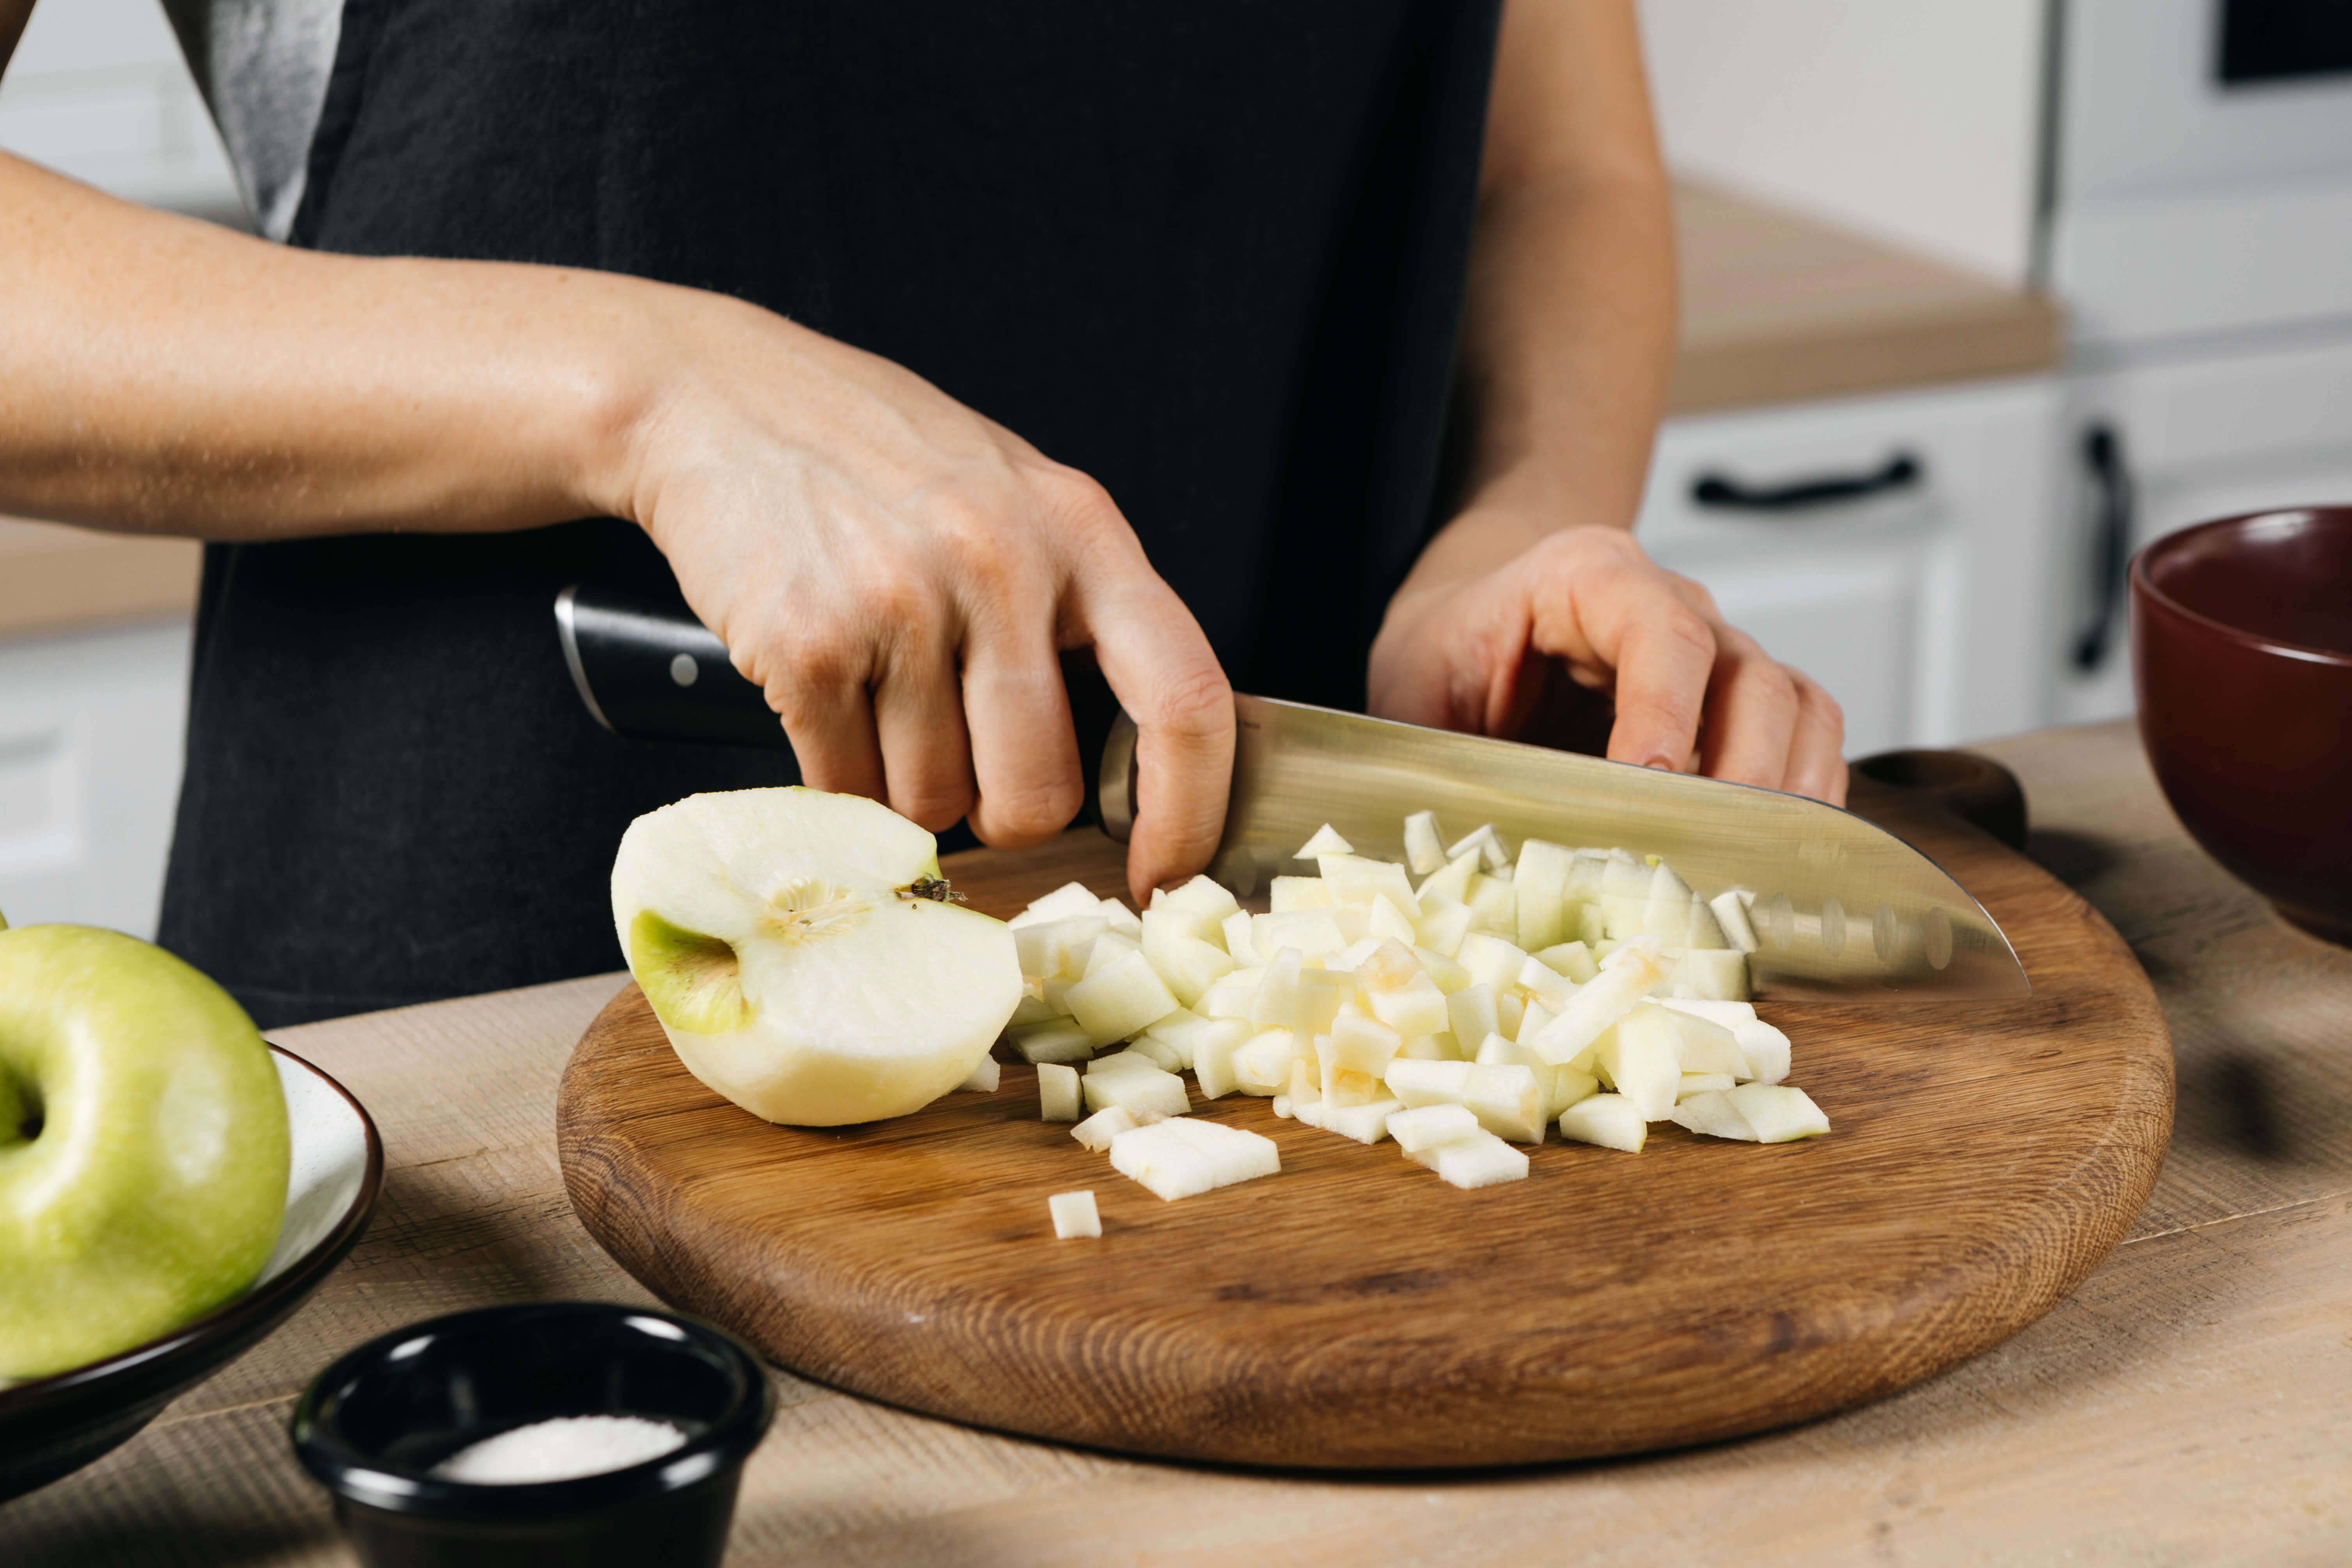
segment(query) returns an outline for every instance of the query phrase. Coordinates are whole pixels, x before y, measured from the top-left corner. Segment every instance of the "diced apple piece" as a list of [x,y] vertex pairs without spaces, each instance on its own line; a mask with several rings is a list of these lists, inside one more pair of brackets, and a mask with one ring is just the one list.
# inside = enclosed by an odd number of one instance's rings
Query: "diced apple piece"
[[1455,1037],[1450,1033],[1419,1036],[1405,1039],[1400,1049],[1399,1057],[1409,1059],[1450,1061],[1465,1059]]
[[1596,1075],[1570,1067],[1538,1068],[1538,1079],[1541,1083],[1547,1071],[1551,1079],[1545,1094],[1545,1113],[1547,1120],[1556,1120],[1566,1110],[1599,1093],[1599,1082]]
[[1487,1131],[1514,1142],[1540,1142],[1544,1137],[1546,1096],[1530,1068],[1517,1064],[1499,1065],[1475,1063],[1465,1088],[1462,1100]]
[[1071,987],[1066,998],[1075,1019],[1099,1044],[1108,1044],[1137,1033],[1179,1008],[1179,1001],[1138,949]]
[[1408,918],[1386,897],[1374,899],[1367,908],[1367,934],[1398,942],[1409,947],[1414,944],[1419,933],[1415,921]]
[[1286,913],[1305,910],[1333,907],[1338,902],[1329,885],[1319,877],[1277,876],[1272,879],[1270,889],[1270,908],[1274,913]]
[[1563,941],[1567,933],[1565,896],[1574,859],[1573,850],[1539,839],[1530,838],[1523,842],[1512,882],[1517,891],[1517,943],[1530,954]]
[[1139,942],[1119,932],[1107,931],[1089,947],[1080,978],[1091,978],[1121,959],[1139,952]]
[[1754,953],[1759,946],[1747,906],[1736,889],[1719,895],[1708,904],[1728,947],[1744,953]]
[[1454,955],[1469,930],[1472,913],[1466,904],[1433,897],[1424,890],[1421,898],[1424,915],[1414,925],[1413,945],[1451,957]]
[[1556,1016],[1551,1009],[1539,1000],[1530,1000],[1525,1004],[1519,1027],[1509,1037],[1514,1042],[1531,1041]]
[[1482,874],[1473,879],[1465,901],[1472,910],[1470,931],[1509,937],[1517,934],[1517,908],[1516,890],[1510,883],[1495,877]]
[[[1270,1110],[1279,1119],[1287,1120],[1295,1118],[1298,1108],[1287,1094],[1277,1094],[1271,1099]],[[1319,1126],[1319,1113],[1311,1124]],[[1314,1106],[1310,1105],[1308,1109],[1313,1110]]]
[[1358,984],[1368,995],[1397,990],[1423,976],[1423,966],[1411,949],[1392,941],[1383,941],[1354,966],[1352,972]]
[[[1287,1097],[1294,1107],[1303,1103],[1318,1103],[1325,1098],[1319,1072],[1307,1062],[1294,1057],[1290,1065]],[[1318,1047],[1324,1042],[1318,1038]]]
[[1604,970],[1591,982],[1580,987],[1552,1021],[1528,1041],[1541,1058],[1553,1066],[1571,1064],[1605,1031],[1633,1009],[1660,972],[1654,957],[1637,948],[1620,948],[1612,957],[1627,954],[1627,960]]
[[1045,1024],[1013,1028],[1007,1032],[1014,1048],[1024,1060],[1033,1064],[1082,1061],[1091,1057],[1097,1044],[1091,1033],[1069,1019],[1063,1019]]
[[1214,922],[1222,922],[1232,914],[1239,911],[1240,906],[1230,891],[1203,874],[1166,893],[1166,901],[1169,906],[1195,914]]
[[1696,999],[1728,1001],[1744,1000],[1751,994],[1747,954],[1728,948],[1706,949],[1694,948],[1685,952],[1674,971],[1674,994]]
[[1286,1089],[1295,1051],[1293,1032],[1286,1027],[1273,1027],[1257,1032],[1233,1052],[1230,1060],[1234,1088],[1245,1093],[1265,1098]]
[[1354,905],[1368,904],[1377,898],[1391,901],[1408,920],[1417,920],[1423,911],[1403,866],[1351,855],[1328,855],[1318,858],[1318,868],[1339,903]]
[[1392,1060],[1385,1078],[1390,1090],[1410,1109],[1442,1103],[1460,1103],[1475,1064],[1465,1061],[1423,1060],[1402,1056]]
[[1001,1066],[992,1056],[983,1057],[968,1076],[958,1087],[961,1091],[993,1092],[999,1088],[1001,1080]]
[[1178,1060],[1169,1070],[1192,1070],[1192,1040],[1197,1032],[1210,1021],[1181,1007],[1147,1028],[1135,1043],[1138,1047],[1147,1041],[1156,1042],[1165,1047]]
[[1717,1001],[1690,998],[1662,999],[1662,1005],[1672,1010],[1705,1019],[1729,1030],[1735,1030],[1738,1025],[1756,1020],[1754,1006],[1746,1001]]
[[1247,1018],[1254,1003],[1256,993],[1266,972],[1262,968],[1246,968],[1225,975],[1212,985],[1192,1006],[1192,1010],[1208,1018]]
[[1318,958],[1339,953],[1349,946],[1329,910],[1317,909],[1255,916],[1252,921],[1251,941],[1257,953],[1270,957],[1286,948],[1295,950],[1301,958]]
[[1464,1107],[1448,1101],[1391,1111],[1385,1120],[1386,1130],[1407,1154],[1417,1153],[1439,1144],[1462,1139],[1479,1130],[1475,1115]]
[[1738,1086],[1727,1097],[1752,1126],[1759,1142],[1773,1143],[1795,1141],[1828,1133],[1831,1126],[1825,1115],[1804,1091],[1790,1086],[1759,1082]]
[[1483,1041],[1486,1036],[1499,1032],[1499,1019],[1496,1005],[1494,986],[1486,983],[1475,983],[1447,996],[1450,1032],[1458,1039]]
[[1324,963],[1327,970],[1353,972],[1360,968],[1366,959],[1384,945],[1384,940],[1367,936],[1353,942],[1340,954],[1326,956]]
[[1095,942],[1108,931],[1108,921],[1097,912],[1078,917],[1044,921],[1014,928],[1016,951],[1024,975],[1038,977],[1081,974]]
[[1496,995],[1498,1032],[1516,1040],[1524,1029],[1527,998],[1514,985],[1497,991]]
[[1381,1078],[1402,1046],[1402,1037],[1398,1031],[1374,1017],[1368,1016],[1351,1006],[1336,1015],[1329,1031],[1336,1070],[1358,1071]]
[[1056,1238],[1100,1237],[1101,1231],[1098,1213],[1091,1189],[1055,1194],[1049,1197],[1049,1211]]
[[1734,1141],[1757,1142],[1756,1131],[1727,1091],[1696,1093],[1676,1105],[1668,1119],[1696,1133]]
[[1424,810],[1407,816],[1403,823],[1403,844],[1408,866],[1415,876],[1427,877],[1440,870],[1447,862],[1443,841],[1433,812]]
[[1071,1135],[1085,1147],[1098,1152],[1108,1151],[1115,1135],[1134,1130],[1138,1124],[1133,1115],[1123,1106],[1113,1105],[1085,1119],[1073,1127]]
[[1067,1015],[1045,1000],[1042,983],[1034,977],[1024,976],[1024,994],[1017,1003],[1007,1025],[1008,1029],[1059,1020],[1067,1021]]
[[1529,1168],[1528,1156],[1495,1135],[1482,1131],[1476,1134],[1435,1145],[1411,1156],[1455,1187],[1469,1190],[1527,1178]]
[[1506,938],[1484,932],[1475,932],[1465,937],[1454,957],[1468,971],[1472,984],[1491,986],[1498,998],[1507,988],[1516,984],[1528,955]]
[[1102,1071],[1103,1062],[1093,1063],[1081,1083],[1087,1108],[1097,1112],[1115,1106],[1124,1107],[1140,1125],[1148,1116],[1185,1116],[1192,1108],[1181,1079],[1130,1053],[1121,1053],[1121,1057],[1132,1057],[1134,1067]]
[[1036,1070],[1041,1109],[1041,1120],[1050,1122],[1076,1122],[1081,1115],[1082,1097],[1079,1075],[1076,1068],[1062,1064],[1045,1063],[1038,1066]]
[[1178,1073],[1187,1069],[1187,1065],[1180,1052],[1162,1039],[1155,1038],[1148,1030],[1129,1043],[1128,1052],[1146,1058],[1156,1067],[1166,1072]]
[[1433,897],[1466,905],[1471,880],[1478,872],[1481,858],[1478,850],[1474,848],[1458,857],[1451,858],[1447,865],[1426,879],[1418,890],[1419,896],[1425,900]]
[[1485,868],[1489,871],[1500,870],[1510,865],[1510,858],[1492,823],[1481,826],[1448,847],[1444,853],[1449,862],[1473,851],[1479,853]]
[[1790,1042],[1788,1036],[1777,1027],[1759,1019],[1752,1019],[1735,1027],[1734,1037],[1748,1065],[1748,1076],[1759,1084],[1777,1085],[1784,1081],[1790,1068]]
[[1684,1072],[1677,1091],[1677,1103],[1701,1093],[1713,1092],[1727,1092],[1736,1086],[1738,1080],[1732,1074],[1720,1072]]
[[1279,1171],[1278,1149],[1272,1140],[1237,1128],[1187,1118],[1177,1119],[1120,1133],[1111,1143],[1110,1157],[1113,1167],[1165,1200],[1171,1201]]
[[1589,946],[1582,940],[1559,943],[1531,955],[1548,967],[1580,985],[1591,982],[1599,973],[1598,964]]
[[1301,956],[1295,948],[1277,951],[1259,981],[1248,1014],[1249,1020],[1260,1028],[1290,1027],[1297,1013],[1299,978],[1302,969]]
[[1396,989],[1367,992],[1367,998],[1374,1016],[1403,1037],[1440,1033],[1449,1028],[1446,997],[1424,972]]
[[1189,1038],[1196,1085],[1203,1097],[1213,1100],[1234,1092],[1237,1085],[1233,1064],[1234,1054],[1253,1037],[1254,1030],[1244,1020],[1235,1019],[1212,1019]]
[[1530,955],[1523,963],[1516,979],[1517,984],[1557,1012],[1574,994],[1577,984]]
[[1662,946],[1685,948],[1691,945],[1693,910],[1699,905],[1692,888],[1662,859],[1654,869],[1639,929],[1660,936]]
[[1182,937],[1205,942],[1223,950],[1224,942],[1220,922],[1194,910],[1184,910],[1168,902],[1162,894],[1160,902],[1143,913],[1136,939],[1148,954],[1155,953],[1158,947],[1175,938]]
[[1423,970],[1444,994],[1449,996],[1471,984],[1471,977],[1466,968],[1444,954],[1416,946],[1411,950]]
[[1253,916],[1249,912],[1237,910],[1233,913],[1222,919],[1221,929],[1227,952],[1244,968],[1262,968],[1266,959],[1258,952],[1252,937]]
[[1647,1121],[1637,1106],[1623,1094],[1610,1093],[1591,1095],[1569,1106],[1556,1118],[1563,1139],[1639,1154],[1646,1142]]
[[1353,853],[1350,844],[1328,823],[1321,826],[1292,858],[1297,859],[1317,859],[1325,855],[1345,855]]
[[1390,1097],[1357,1105],[1327,1105],[1321,1110],[1318,1126],[1365,1144],[1375,1144],[1388,1137],[1387,1122],[1389,1115],[1403,1110],[1402,1103]]
[[1749,1077],[1748,1065],[1731,1030],[1706,1018],[1670,1007],[1661,1008],[1676,1026],[1679,1040],[1678,1058],[1683,1073],[1726,1074],[1736,1079]]
[[1236,961],[1219,945],[1181,935],[1163,938],[1154,952],[1148,940],[1144,953],[1172,994],[1186,1009],[1200,1002],[1213,984],[1236,969]]
[[1298,977],[1297,999],[1290,1026],[1299,1037],[1308,1038],[1329,1030],[1340,1007],[1357,994],[1352,975],[1348,972],[1304,968]]
[[1633,1100],[1652,1120],[1664,1119],[1674,1110],[1680,1087],[1681,1068],[1678,1058],[1680,1033],[1667,1012],[1654,1005],[1634,1007],[1597,1041],[1594,1060],[1614,1089]]
[[1007,923],[1015,929],[1081,917],[1100,917],[1102,900],[1081,883],[1073,881],[1030,903],[1021,914],[1015,916]]

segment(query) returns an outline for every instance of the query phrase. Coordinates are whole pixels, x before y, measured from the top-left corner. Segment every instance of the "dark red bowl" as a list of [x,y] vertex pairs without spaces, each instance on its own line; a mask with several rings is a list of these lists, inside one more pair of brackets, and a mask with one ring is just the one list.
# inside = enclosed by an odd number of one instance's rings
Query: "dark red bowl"
[[2352,507],[2315,507],[2224,518],[2172,534],[2141,550],[2131,565],[2132,644],[2141,734],[2154,771],[2174,809],[2197,841],[2223,866],[2267,897],[2287,920],[2329,941],[2352,946]]

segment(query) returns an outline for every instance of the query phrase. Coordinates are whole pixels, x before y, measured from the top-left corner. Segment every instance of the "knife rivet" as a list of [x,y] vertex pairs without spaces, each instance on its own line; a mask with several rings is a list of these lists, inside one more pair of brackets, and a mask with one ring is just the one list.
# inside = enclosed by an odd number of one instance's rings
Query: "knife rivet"
[[1845,942],[1845,917],[1841,904],[1835,898],[1824,901],[1822,912],[1820,931],[1822,945],[1830,957],[1837,957],[1842,953]]
[[1787,949],[1794,941],[1794,914],[1791,901],[1786,893],[1773,895],[1766,906],[1768,933],[1775,949]]
[[675,656],[669,665],[669,676],[677,686],[683,688],[691,687],[698,678],[698,664],[692,655],[681,652]]
[[1883,901],[1877,908],[1874,917],[1874,944],[1878,957],[1883,963],[1893,965],[1897,957],[1902,937],[1902,928],[1892,906]]
[[1940,971],[1949,963],[1953,953],[1953,933],[1948,917],[1941,908],[1932,909],[1927,920],[1927,955],[1932,968]]

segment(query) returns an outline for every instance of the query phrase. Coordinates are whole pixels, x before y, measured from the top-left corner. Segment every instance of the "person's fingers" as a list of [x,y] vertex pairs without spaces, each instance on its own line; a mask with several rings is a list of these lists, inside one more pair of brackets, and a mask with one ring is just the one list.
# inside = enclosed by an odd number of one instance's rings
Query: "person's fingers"
[[830,792],[859,795],[878,800],[886,798],[886,776],[869,696],[862,679],[850,679],[835,668],[804,663],[792,674],[772,679],[765,684],[769,704],[780,716],[804,784]]
[[1606,754],[1612,760],[1676,770],[1687,766],[1696,749],[1700,721],[1717,653],[1715,634],[1706,620],[1661,584],[1640,595],[1642,603],[1621,607],[1624,621],[1597,649],[1614,668],[1616,717]]
[[1004,847],[1024,847],[1051,838],[1069,823],[1084,802],[1084,779],[1069,705],[1047,626],[1041,623],[985,635],[968,648],[962,689],[978,795],[969,816],[973,831],[986,844]]
[[899,815],[936,834],[962,820],[974,800],[973,772],[954,658],[931,625],[903,619],[892,627],[891,656],[873,695],[874,725],[883,762],[887,805]]
[[1138,729],[1138,795],[1129,855],[1129,890],[1141,905],[1153,890],[1206,868],[1221,837],[1231,778],[1235,728],[1232,689],[1206,638],[1180,599],[1147,566],[1114,587],[1089,594],[1079,609],[1104,678]]
[[1842,710],[1832,698],[1814,682],[1800,674],[1794,676],[1798,706],[1782,788],[1842,806],[1846,800],[1848,775],[1843,757],[1843,730]]
[[1719,622],[1712,628],[1719,654],[1707,695],[1702,746],[1702,768],[1708,776],[1777,789],[1784,787],[1799,712],[1799,695],[1794,673],[1768,657],[1752,637]]

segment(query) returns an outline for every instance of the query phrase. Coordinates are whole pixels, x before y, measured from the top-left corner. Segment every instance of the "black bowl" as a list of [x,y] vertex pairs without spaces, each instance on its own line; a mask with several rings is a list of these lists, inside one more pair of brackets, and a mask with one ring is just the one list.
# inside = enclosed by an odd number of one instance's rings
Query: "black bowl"
[[372,1217],[383,1181],[382,1141],[363,1108],[334,1079],[295,1055],[272,1045],[288,1098],[295,1145],[290,1202],[278,1252],[260,1282],[214,1311],[146,1343],[66,1373],[0,1387],[0,1502],[35,1489],[92,1462],[137,1434],[169,1404],[263,1339],[292,1314],[354,1246]]
[[[337,1515],[368,1568],[531,1564],[535,1568],[599,1568],[653,1563],[679,1568],[721,1562],[742,1464],[762,1437],[772,1415],[772,1394],[756,1356],[735,1337],[690,1318],[612,1303],[559,1302],[490,1308],[430,1321],[383,1336],[345,1355],[319,1375],[296,1409],[290,1432],[299,1461],[333,1492]],[[508,1485],[457,1481],[431,1474],[440,1461],[475,1442],[545,1419],[597,1414],[664,1420],[686,1433],[686,1445],[655,1459],[575,1479]]]

